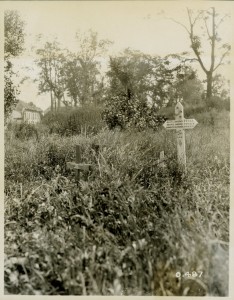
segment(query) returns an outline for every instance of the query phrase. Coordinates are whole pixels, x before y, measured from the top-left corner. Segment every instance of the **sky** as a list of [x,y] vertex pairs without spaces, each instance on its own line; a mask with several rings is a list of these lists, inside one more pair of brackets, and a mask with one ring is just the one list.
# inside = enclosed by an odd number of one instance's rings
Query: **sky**
[[[183,27],[168,19],[162,16],[162,11],[168,17],[187,25],[186,7],[197,9],[206,9],[212,6],[216,7],[217,12],[226,14],[230,12],[230,2],[214,1],[116,1],[27,1],[11,1],[0,4],[6,9],[17,9],[25,23],[25,31],[26,35],[25,44],[25,51],[15,62],[15,66],[19,73],[19,79],[25,76],[29,76],[32,80],[26,80],[20,88],[21,92],[20,99],[26,102],[32,102],[42,109],[46,109],[50,104],[50,99],[49,94],[38,95],[37,83],[33,83],[33,79],[37,74],[34,64],[35,55],[32,49],[38,46],[36,36],[40,33],[48,39],[57,36],[59,41],[67,48],[71,50],[76,50],[75,38],[76,31],[86,32],[90,29],[97,31],[100,39],[108,39],[114,42],[107,55],[116,55],[124,49],[129,47],[150,54],[164,56],[171,53],[180,53],[184,51],[192,51],[189,47],[190,43],[186,32]],[[231,33],[231,26],[229,21],[223,23],[221,34],[224,41],[230,41]],[[228,73],[229,75],[227,67],[220,71]]]

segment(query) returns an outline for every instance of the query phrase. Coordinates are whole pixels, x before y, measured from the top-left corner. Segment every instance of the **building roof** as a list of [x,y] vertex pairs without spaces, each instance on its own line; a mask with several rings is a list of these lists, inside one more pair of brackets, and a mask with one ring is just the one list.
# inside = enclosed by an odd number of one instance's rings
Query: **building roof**
[[42,109],[41,109],[37,107],[34,107],[29,105],[25,107],[21,110],[24,111],[22,110],[27,110],[37,112],[42,113]]
[[19,100],[15,108],[16,111],[22,112],[24,110],[28,110],[33,111],[42,112],[42,109],[41,109],[37,107],[31,102],[32,103],[27,103],[21,100]]
[[22,119],[22,114],[19,112],[15,110],[13,110],[11,114],[11,118],[16,119]]

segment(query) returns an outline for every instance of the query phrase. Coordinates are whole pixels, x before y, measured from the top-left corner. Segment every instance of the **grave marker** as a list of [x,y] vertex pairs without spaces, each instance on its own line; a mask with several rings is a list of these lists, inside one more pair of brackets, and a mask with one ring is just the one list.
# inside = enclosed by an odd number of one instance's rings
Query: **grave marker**
[[160,154],[160,156],[158,160],[157,161],[158,165],[163,168],[165,167],[165,158],[164,151],[161,151]]
[[81,149],[80,145],[76,145],[76,162],[67,162],[67,164],[66,165],[68,169],[73,169],[75,170],[76,178],[76,182],[78,183],[80,179],[80,172],[82,171],[86,172],[90,171],[92,166],[91,164],[81,163]]
[[194,119],[184,119],[184,115],[182,103],[178,102],[175,107],[175,120],[168,120],[163,124],[164,128],[168,129],[169,130],[176,130],[177,140],[177,148],[178,162],[185,170],[186,166],[186,161],[185,140],[185,129],[192,129],[199,123]]

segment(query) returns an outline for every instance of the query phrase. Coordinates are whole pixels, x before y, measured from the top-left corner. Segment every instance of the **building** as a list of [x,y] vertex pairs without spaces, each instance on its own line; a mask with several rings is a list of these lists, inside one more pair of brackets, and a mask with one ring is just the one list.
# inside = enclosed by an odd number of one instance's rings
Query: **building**
[[42,117],[42,113],[43,111],[41,109],[30,103],[31,104],[24,103],[23,101],[19,101],[21,102],[16,106],[15,110],[13,110],[11,115],[9,119],[10,122],[22,123],[23,122],[30,124],[36,124],[41,122]]
[[9,121],[12,122],[12,121],[17,123],[21,123],[22,121],[22,116],[21,112],[14,110],[13,110],[9,118]]
[[39,123],[41,122],[42,114],[42,110],[36,107],[25,107],[27,108],[23,108],[22,112],[22,116],[23,122],[30,124],[34,124]]

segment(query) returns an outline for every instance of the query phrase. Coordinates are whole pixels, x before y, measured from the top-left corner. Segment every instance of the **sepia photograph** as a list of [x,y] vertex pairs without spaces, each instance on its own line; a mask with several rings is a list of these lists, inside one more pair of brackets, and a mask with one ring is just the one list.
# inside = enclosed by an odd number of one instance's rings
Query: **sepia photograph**
[[3,87],[4,93],[4,209],[4,295],[89,296],[186,296],[229,297],[230,293],[230,148],[231,49],[233,35],[231,12],[233,8],[232,1],[1,1],[0,6],[3,17],[4,52],[2,56],[4,71]]

